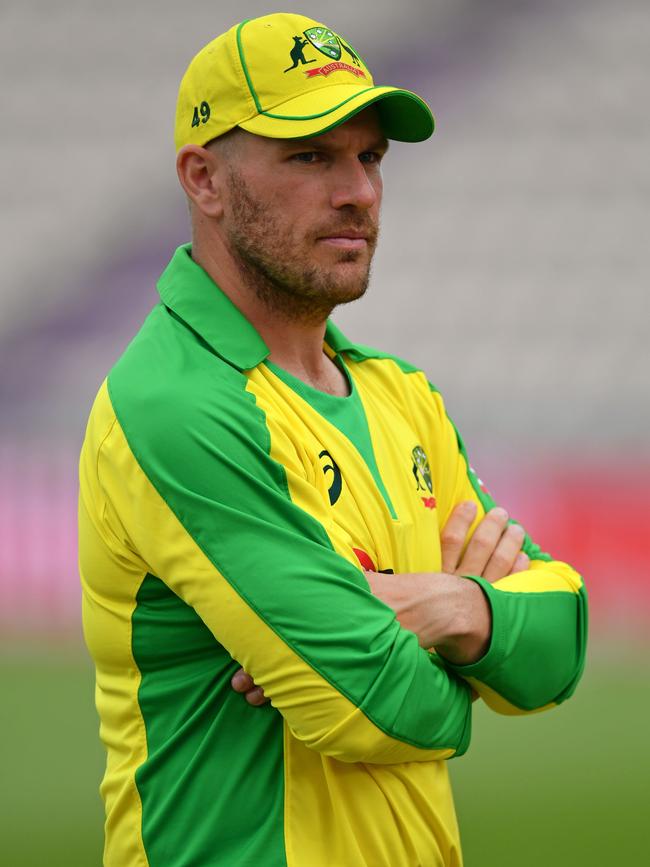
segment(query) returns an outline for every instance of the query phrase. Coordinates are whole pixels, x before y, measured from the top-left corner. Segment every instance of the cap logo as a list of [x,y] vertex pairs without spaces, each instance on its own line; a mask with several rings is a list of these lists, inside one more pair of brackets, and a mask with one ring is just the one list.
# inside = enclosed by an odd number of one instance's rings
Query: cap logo
[[294,36],[294,45],[290,52],[290,58],[292,62],[291,66],[284,70],[285,73],[297,68],[299,64],[303,64],[316,62],[316,58],[306,60],[304,56],[304,48],[309,45],[309,41],[304,39],[300,36]]
[[[318,26],[304,30],[304,36],[298,35],[293,37],[294,44],[290,51],[291,66],[284,70],[285,73],[292,71],[300,66],[317,62],[317,58],[305,58],[304,48],[312,47],[329,58],[332,62],[321,67],[304,71],[309,79],[321,75],[326,76],[336,71],[342,71],[351,73],[357,77],[366,77],[365,73],[361,68],[361,62],[357,54],[334,32],[322,26]],[[341,60],[343,50],[347,53],[354,66]]]
[[362,69],[350,65],[344,62],[332,62],[322,67],[306,70],[305,73],[309,79],[319,75],[327,76],[331,73],[337,71],[347,71],[358,77],[366,77]]
[[321,27],[313,27],[304,31],[304,34],[314,47],[332,60],[340,60],[341,56],[341,46],[337,37],[331,30]]

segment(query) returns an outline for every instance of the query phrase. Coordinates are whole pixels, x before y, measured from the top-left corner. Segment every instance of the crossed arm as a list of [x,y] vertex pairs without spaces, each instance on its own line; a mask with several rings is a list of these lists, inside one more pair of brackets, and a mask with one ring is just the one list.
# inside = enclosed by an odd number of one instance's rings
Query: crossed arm
[[[529,557],[521,551],[525,534],[520,525],[508,523],[508,513],[498,506],[487,513],[467,543],[468,532],[476,516],[477,507],[473,501],[465,501],[458,504],[452,512],[441,534],[442,571],[438,573],[392,574],[365,572],[372,592],[394,611],[401,625],[416,634],[422,647],[433,648],[449,662],[458,665],[468,665],[476,662],[487,652],[491,635],[491,609],[484,592],[476,582],[463,579],[463,575],[481,576],[490,583],[529,568]],[[259,706],[267,701],[263,691],[244,670],[240,668],[230,681],[234,690],[243,694],[250,705]]]

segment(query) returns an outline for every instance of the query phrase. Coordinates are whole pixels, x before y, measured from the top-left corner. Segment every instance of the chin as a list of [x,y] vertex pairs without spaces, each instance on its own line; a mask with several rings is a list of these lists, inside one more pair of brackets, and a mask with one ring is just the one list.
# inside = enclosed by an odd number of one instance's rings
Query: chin
[[368,279],[363,279],[352,283],[338,284],[331,292],[332,299],[335,303],[340,304],[351,302],[360,298],[365,294],[368,284]]

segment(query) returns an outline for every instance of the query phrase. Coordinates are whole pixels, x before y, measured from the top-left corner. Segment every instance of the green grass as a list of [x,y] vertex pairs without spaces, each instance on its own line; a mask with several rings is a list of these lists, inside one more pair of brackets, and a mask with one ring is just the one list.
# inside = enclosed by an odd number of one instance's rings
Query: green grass
[[3,779],[0,788],[0,862],[7,867],[94,867],[101,864],[101,846],[103,810],[98,791],[104,760],[103,749],[98,740],[98,720],[94,708],[92,667],[83,648],[53,645],[49,647],[19,648],[9,653],[6,647],[0,660],[0,680],[3,697],[0,713],[0,765]]
[[648,744],[648,720],[650,713],[650,667],[646,651],[618,653],[615,659],[592,660],[574,697],[553,711],[524,718],[503,718],[481,707],[475,713],[473,743],[466,756],[450,763],[467,867],[548,867],[592,867],[641,864],[648,854],[640,839],[647,839],[648,813],[650,805],[650,748]]
[[[467,756],[450,762],[467,867],[594,867],[645,863],[650,799],[650,751],[647,732],[650,712],[649,665],[646,652],[630,650],[592,661],[574,699],[554,711],[526,718],[504,718],[477,706],[473,742]],[[6,651],[0,657],[0,678],[3,690],[1,709],[0,861],[8,867],[92,867],[101,864],[102,809],[97,790],[105,757],[97,739],[98,724],[93,705],[93,673],[83,649],[54,646]]]

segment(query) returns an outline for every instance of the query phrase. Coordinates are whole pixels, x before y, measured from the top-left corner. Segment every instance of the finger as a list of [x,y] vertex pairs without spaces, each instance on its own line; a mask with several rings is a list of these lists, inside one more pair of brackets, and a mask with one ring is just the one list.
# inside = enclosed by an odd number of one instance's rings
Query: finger
[[263,689],[260,687],[256,687],[246,692],[245,698],[248,703],[254,706],[260,706],[268,701],[265,696]]
[[511,574],[514,574],[520,572],[525,571],[529,568],[530,564],[530,560],[529,556],[522,552],[520,552],[515,561]]
[[240,693],[244,693],[255,687],[254,681],[243,668],[240,668],[231,679],[231,685],[234,690]]
[[510,524],[505,529],[497,545],[484,570],[483,577],[488,581],[492,582],[511,574],[524,541],[524,530],[519,524]]
[[461,562],[456,571],[460,574],[468,574],[478,576],[484,576],[484,571],[499,542],[507,524],[508,518],[507,512],[498,506],[489,511],[477,527],[468,545]]
[[451,573],[455,572],[470,528],[476,516],[477,506],[473,501],[465,501],[460,503],[453,509],[441,533],[441,555],[442,559],[441,568],[443,572]]

